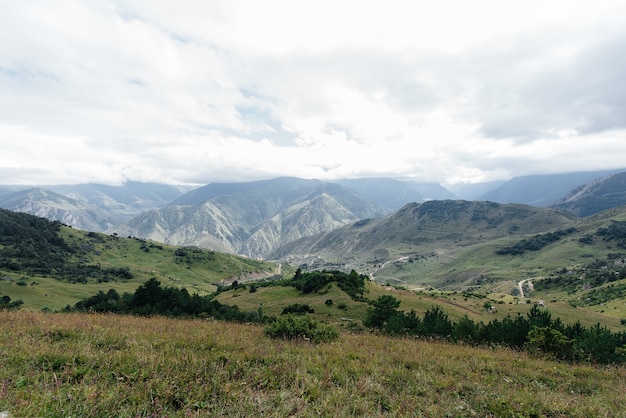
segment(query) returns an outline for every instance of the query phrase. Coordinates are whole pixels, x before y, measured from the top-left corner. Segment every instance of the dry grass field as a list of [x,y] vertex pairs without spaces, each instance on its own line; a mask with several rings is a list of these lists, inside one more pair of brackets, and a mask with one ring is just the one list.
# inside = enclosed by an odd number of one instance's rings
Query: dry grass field
[[318,344],[268,339],[260,326],[213,321],[84,314],[54,314],[24,311],[0,312],[0,355],[4,362],[0,370],[0,411],[8,411],[15,416],[94,417],[294,416],[494,417],[626,417],[626,368],[559,363],[503,348],[482,348],[439,342],[345,333],[334,343]]

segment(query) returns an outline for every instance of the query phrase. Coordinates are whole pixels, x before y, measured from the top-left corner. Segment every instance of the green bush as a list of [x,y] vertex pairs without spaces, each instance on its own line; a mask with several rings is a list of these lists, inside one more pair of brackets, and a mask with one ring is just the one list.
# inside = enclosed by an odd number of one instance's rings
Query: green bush
[[538,327],[536,326],[531,329],[527,336],[528,340],[524,346],[532,353],[555,357],[555,358],[563,360],[572,358],[572,349],[574,340],[568,338],[559,331],[549,327]]
[[264,328],[264,333],[268,336],[275,339],[298,340],[303,340],[317,343],[333,341],[339,337],[339,331],[335,328],[331,326],[322,324],[314,320],[308,316],[301,316],[287,315],[279,317],[272,323],[268,325]]
[[297,304],[292,304],[284,308],[281,313],[282,315],[291,314],[300,314],[315,313],[314,309],[312,308],[307,304],[301,304],[295,303]]

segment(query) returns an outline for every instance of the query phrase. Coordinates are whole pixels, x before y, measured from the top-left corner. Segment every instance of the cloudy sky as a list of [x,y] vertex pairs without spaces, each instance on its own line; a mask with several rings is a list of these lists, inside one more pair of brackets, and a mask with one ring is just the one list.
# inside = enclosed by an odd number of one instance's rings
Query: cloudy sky
[[424,182],[455,183],[507,179],[513,176],[626,167],[626,1],[473,0],[403,1],[296,1],[26,0],[2,2],[0,28],[0,184],[120,183],[126,180],[200,184],[290,176],[324,179],[385,176]]

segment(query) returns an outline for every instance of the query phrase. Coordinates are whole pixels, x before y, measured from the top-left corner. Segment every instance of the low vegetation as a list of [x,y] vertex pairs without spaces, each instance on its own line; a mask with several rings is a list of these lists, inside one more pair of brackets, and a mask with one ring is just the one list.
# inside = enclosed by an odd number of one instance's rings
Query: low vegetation
[[[408,312],[397,310],[402,302],[388,293],[366,302],[371,306],[362,322],[365,327],[379,330],[388,335],[438,338],[456,342],[523,349],[562,360],[608,364],[621,364],[626,362],[626,332],[615,333],[599,324],[591,328],[584,327],[580,322],[566,324],[559,318],[554,319],[547,309],[534,305],[526,315],[507,316],[502,320],[494,319],[486,323],[473,321],[466,315],[455,322],[438,306],[432,306],[420,318],[414,309]],[[269,323],[265,333],[275,338],[295,339],[300,338],[316,342],[329,341],[338,337],[338,331],[333,327],[323,325],[308,316],[316,311],[307,304],[296,303],[285,306],[279,318],[264,315],[261,304],[256,310],[244,312],[236,305],[225,305],[214,299],[214,295],[205,296],[191,295],[187,290],[161,286],[159,281],[153,278],[137,288],[133,295],[126,293],[120,297],[113,288],[79,302],[73,307],[66,307],[65,311],[102,312],[147,315],[156,315],[211,318],[230,321]],[[293,279],[271,283],[272,285],[293,286],[305,293],[310,293],[312,288],[320,290],[332,283],[336,284],[351,277],[359,277],[355,273],[323,272],[302,273],[299,269]],[[493,307],[488,300],[483,306],[489,310]],[[360,295],[359,301],[366,300]],[[302,283],[310,284],[303,288]]]
[[272,338],[278,339],[295,340],[311,341],[315,343],[328,342],[335,340],[339,337],[339,331],[334,327],[320,323],[312,319],[308,316],[302,315],[285,315],[277,318],[264,328],[264,333]]
[[529,238],[523,239],[515,244],[514,245],[501,248],[499,248],[494,252],[499,255],[519,255],[523,254],[527,251],[538,251],[550,244],[559,240],[565,236],[576,232],[575,228],[571,227],[567,229],[561,229],[554,232],[550,232],[542,234],[537,234]]
[[1,311],[0,316],[0,340],[11,343],[0,345],[3,366],[0,370],[0,411],[7,411],[16,416],[144,417],[243,416],[386,416],[409,417],[421,416],[562,417],[621,416],[626,402],[626,368],[562,363],[503,348],[483,348],[438,341],[430,341],[365,334],[343,333],[340,338],[324,344],[313,344],[307,340],[269,339],[262,326],[199,319],[185,320],[162,317],[148,317],[105,314],[48,314],[24,311]]
[[397,310],[401,302],[389,295],[382,295],[373,302],[364,321],[365,325],[379,330],[388,335],[438,338],[454,342],[491,346],[504,346],[520,350],[525,349],[532,353],[572,362],[586,362],[606,364],[622,364],[626,362],[626,332],[614,333],[599,324],[590,328],[582,326],[580,322],[566,324],[559,318],[552,318],[552,314],[547,309],[534,305],[526,315],[508,316],[501,320],[495,319],[485,323],[472,321],[467,315],[457,321],[453,321],[439,306],[434,306],[425,312],[420,318],[415,311],[405,312]]
[[579,296],[569,302],[574,306],[595,306],[612,300],[621,299],[626,297],[626,261],[626,253],[610,253],[603,259],[596,259],[590,262],[569,269],[563,268],[551,275],[538,281],[535,286],[535,290],[545,292],[559,290],[566,290],[569,294]]

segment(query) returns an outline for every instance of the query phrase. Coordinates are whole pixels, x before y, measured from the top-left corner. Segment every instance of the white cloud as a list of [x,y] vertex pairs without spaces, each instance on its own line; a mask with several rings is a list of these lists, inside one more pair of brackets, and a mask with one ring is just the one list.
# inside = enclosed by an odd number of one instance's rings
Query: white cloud
[[524,174],[618,168],[625,162],[626,110],[624,85],[626,33],[626,5],[618,1],[523,2],[503,1],[380,2],[202,1],[41,1],[8,3],[0,16],[0,172],[4,183],[115,182],[127,180],[205,183],[215,181],[237,181],[288,175],[329,179],[342,177],[389,176],[441,182],[490,180]]

